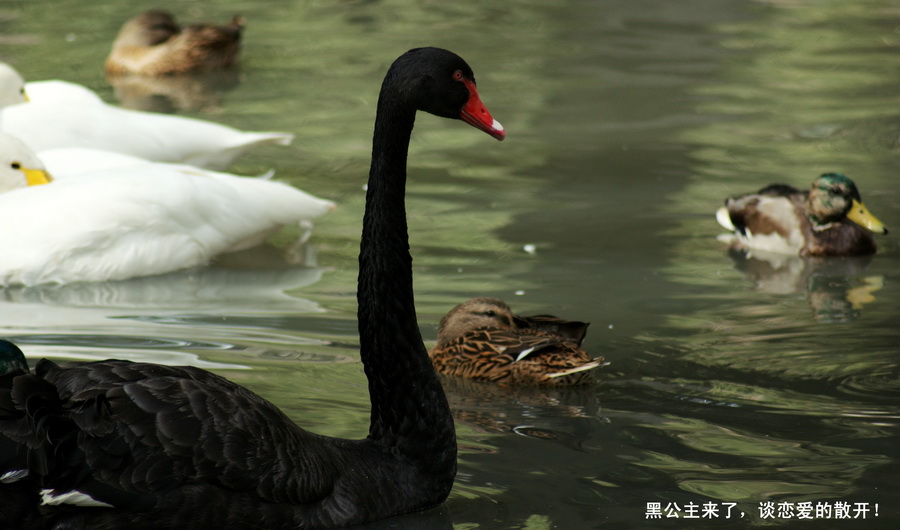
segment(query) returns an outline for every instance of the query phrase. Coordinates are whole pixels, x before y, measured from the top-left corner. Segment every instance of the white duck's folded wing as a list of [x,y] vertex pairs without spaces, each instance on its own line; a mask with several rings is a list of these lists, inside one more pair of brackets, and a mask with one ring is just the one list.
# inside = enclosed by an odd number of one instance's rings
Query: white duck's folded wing
[[213,169],[225,169],[248,150],[256,146],[267,144],[287,145],[293,140],[293,134],[278,132],[248,132],[208,121],[184,117],[124,109],[99,102],[44,101],[14,104],[3,109],[0,124],[3,131],[18,137],[36,151],[65,147],[84,147],[108,150],[140,157],[151,161],[180,162]]
[[104,105],[103,100],[92,90],[82,85],[60,80],[45,80],[25,83],[25,92],[30,102],[35,103],[60,103],[83,104]]
[[249,247],[259,243],[285,225],[315,218],[333,208],[334,204],[278,182],[189,169],[181,171],[163,164],[126,172],[109,170],[72,178],[61,179],[51,185],[20,189],[0,195],[0,211],[16,221],[0,234],[0,284],[38,284],[117,280],[163,273],[205,264],[216,255]]
[[129,168],[140,167],[155,163],[139,157],[118,152],[82,147],[70,147],[66,148],[58,148],[40,151],[37,155],[54,179],[63,179],[75,175],[89,175],[102,170],[117,169],[123,172],[128,171]]

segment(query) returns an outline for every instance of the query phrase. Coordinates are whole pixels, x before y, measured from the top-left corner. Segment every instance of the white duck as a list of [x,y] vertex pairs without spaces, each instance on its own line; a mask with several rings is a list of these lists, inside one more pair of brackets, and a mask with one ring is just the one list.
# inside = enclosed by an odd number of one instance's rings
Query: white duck
[[224,169],[254,146],[267,144],[288,145],[293,139],[293,134],[281,132],[249,132],[203,120],[120,108],[106,103],[90,89],[77,84],[56,80],[25,83],[21,75],[6,63],[0,63],[0,106],[4,106],[0,120],[0,129],[21,139],[35,151],[64,147],[87,147],[129,154],[153,161],[185,163],[211,169]]
[[0,196],[0,210],[9,221],[0,233],[0,285],[27,285],[118,280],[164,273],[205,264],[218,255],[255,246],[283,227],[295,223],[304,223],[333,209],[334,203],[318,198],[285,184],[260,178],[241,177],[182,165],[150,162],[116,154],[125,165],[95,163],[93,171],[77,174],[69,168],[69,174],[46,185],[23,188],[24,170],[44,170],[44,165],[25,144],[6,134],[0,134],[0,182],[12,182]]

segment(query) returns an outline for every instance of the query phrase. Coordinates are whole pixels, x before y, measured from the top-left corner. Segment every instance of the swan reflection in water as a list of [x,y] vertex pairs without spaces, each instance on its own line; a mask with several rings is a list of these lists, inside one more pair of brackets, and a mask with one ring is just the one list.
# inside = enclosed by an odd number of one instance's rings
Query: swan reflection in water
[[809,258],[754,250],[750,252],[732,249],[728,253],[736,269],[744,274],[757,291],[775,294],[805,293],[815,319],[821,322],[846,322],[858,319],[864,306],[876,300],[874,293],[881,289],[884,283],[883,275],[866,274],[872,260],[872,256],[846,257]]

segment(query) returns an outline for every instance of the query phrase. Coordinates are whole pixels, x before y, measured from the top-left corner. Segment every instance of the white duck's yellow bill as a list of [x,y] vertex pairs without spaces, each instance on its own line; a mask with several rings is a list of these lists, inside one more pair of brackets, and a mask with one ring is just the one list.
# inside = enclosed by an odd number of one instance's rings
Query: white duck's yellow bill
[[27,185],[30,186],[46,184],[50,183],[53,179],[47,171],[35,169],[23,169],[22,171],[25,173]]
[[872,214],[869,211],[862,203],[854,199],[850,210],[847,214],[847,218],[865,228],[875,233],[886,234],[888,231],[884,224]]

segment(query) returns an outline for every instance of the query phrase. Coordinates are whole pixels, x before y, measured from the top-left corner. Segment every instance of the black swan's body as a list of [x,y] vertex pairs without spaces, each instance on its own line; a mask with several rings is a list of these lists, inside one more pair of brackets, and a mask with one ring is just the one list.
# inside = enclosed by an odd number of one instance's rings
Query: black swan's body
[[409,51],[396,60],[385,77],[379,99],[359,263],[358,309],[361,354],[369,384],[372,409],[369,436],[362,440],[337,439],[305,432],[265,399],[221,377],[199,369],[110,360],[93,363],[55,363],[42,359],[31,374],[13,363],[0,380],[0,448],[15,451],[0,475],[24,500],[40,497],[44,505],[31,507],[25,515],[0,501],[0,512],[23,520],[0,522],[22,527],[33,516],[35,527],[80,528],[312,528],[344,526],[438,505],[448,496],[456,471],[456,435],[444,393],[428,359],[416,322],[404,203],[407,149],[417,109],[465,121],[502,140],[505,133],[479,101],[471,69],[456,54],[431,47]]

